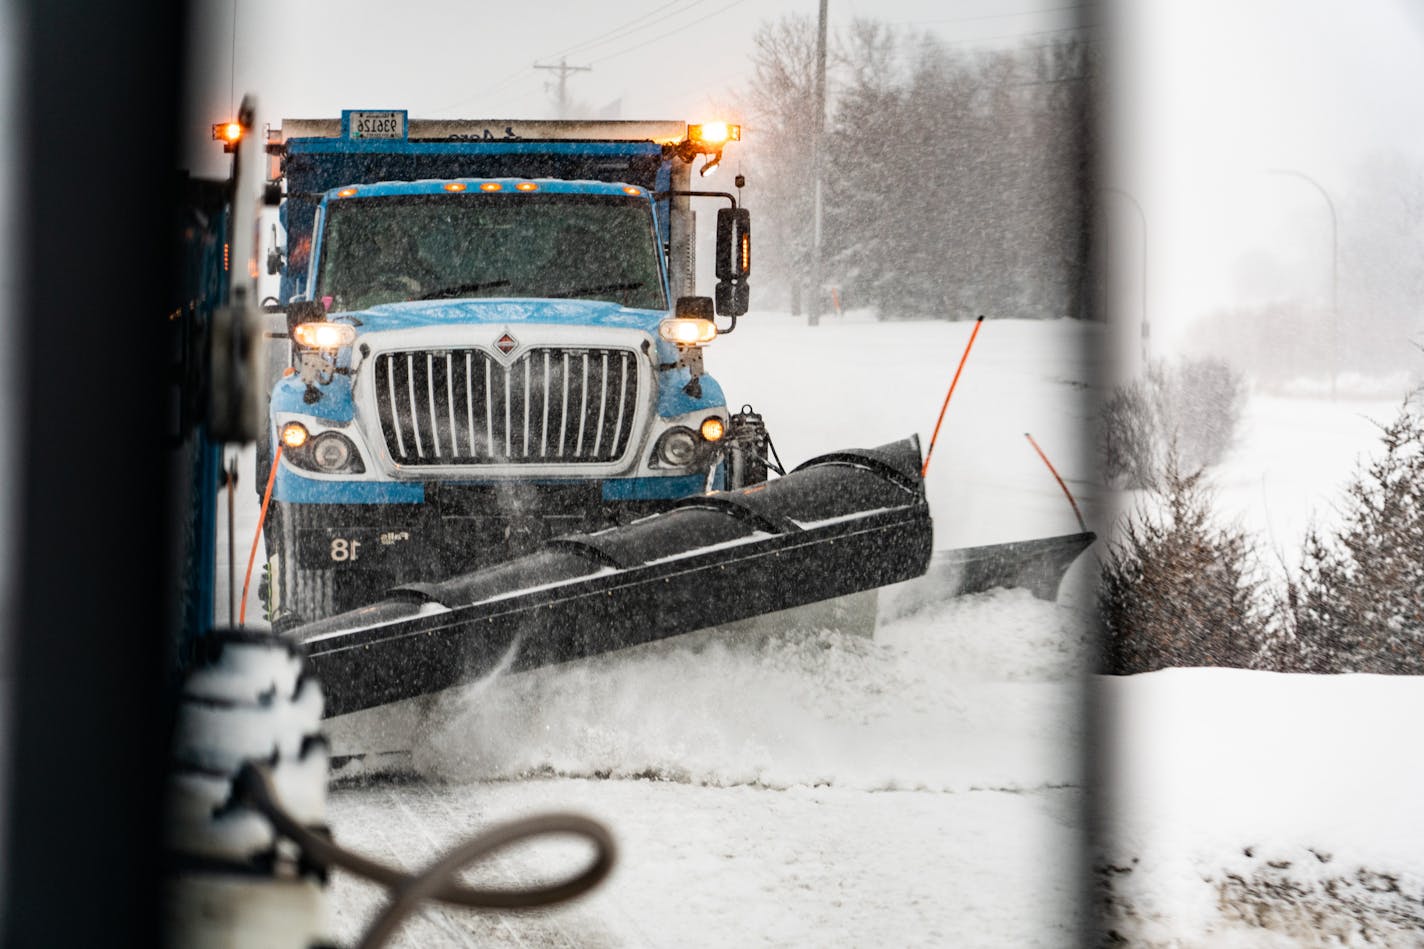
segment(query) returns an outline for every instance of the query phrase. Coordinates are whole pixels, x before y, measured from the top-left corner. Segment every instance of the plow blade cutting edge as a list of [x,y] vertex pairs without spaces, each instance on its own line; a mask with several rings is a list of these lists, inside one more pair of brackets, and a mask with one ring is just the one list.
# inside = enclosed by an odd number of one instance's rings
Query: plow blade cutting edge
[[397,587],[378,603],[290,630],[287,635],[304,645],[309,667],[321,679],[329,717],[431,693],[480,678],[503,664],[512,672],[567,661],[907,580],[924,574],[931,560],[932,526],[921,480],[919,439],[911,438],[875,449],[852,450],[817,457],[781,478],[750,488],[687,498],[670,511],[618,528],[555,539],[534,553],[440,582]]

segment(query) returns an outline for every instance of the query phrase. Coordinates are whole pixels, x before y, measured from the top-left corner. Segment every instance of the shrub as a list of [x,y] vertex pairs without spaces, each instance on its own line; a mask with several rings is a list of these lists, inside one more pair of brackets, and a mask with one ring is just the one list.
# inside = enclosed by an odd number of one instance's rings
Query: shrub
[[1248,393],[1244,376],[1221,359],[1183,359],[1170,367],[1159,362],[1150,366],[1145,377],[1118,387],[1104,402],[1100,435],[1105,481],[1114,488],[1156,488],[1163,472],[1168,444],[1174,445],[1180,466],[1190,470],[1218,463],[1234,440]]
[[1158,491],[1127,518],[1121,538],[1109,548],[1099,590],[1099,606],[1103,624],[1105,672],[1127,675],[1175,666],[1223,666],[1247,668],[1257,665],[1271,626],[1264,606],[1251,543],[1241,531],[1216,528],[1210,522],[1210,496],[1202,483],[1203,471],[1182,474],[1174,452],[1168,452]]
[[1275,651],[1277,666],[1295,671],[1424,674],[1424,419],[1416,405],[1406,404],[1396,420],[1382,429],[1383,455],[1367,465],[1347,488],[1343,524],[1329,538],[1313,531],[1306,539],[1300,578],[1290,586],[1288,606],[1294,634],[1290,641]]

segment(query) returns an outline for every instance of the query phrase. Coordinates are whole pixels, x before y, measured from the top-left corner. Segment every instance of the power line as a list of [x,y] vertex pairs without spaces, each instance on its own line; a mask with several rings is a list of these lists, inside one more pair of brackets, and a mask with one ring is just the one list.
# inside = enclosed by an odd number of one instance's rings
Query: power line
[[609,43],[649,28],[663,21],[690,11],[706,0],[693,0],[690,6],[680,10],[672,10],[660,16],[653,16],[666,8],[680,6],[685,0],[671,0],[640,16],[622,24],[606,32],[559,51],[546,58],[550,58],[584,50]]
[[[672,0],[652,9],[642,16],[626,22],[600,35],[549,55],[546,59],[565,55],[571,52],[596,46],[619,39],[669,18],[690,11],[692,7],[672,11],[645,22],[639,22],[669,7],[682,4],[686,0]],[[505,91],[515,84],[531,77],[526,68],[521,68],[465,97],[433,110],[438,113],[452,110],[481,97]],[[615,53],[598,61],[599,63],[622,53]],[[694,8],[705,0],[693,0]]]
[[1065,12],[1082,9],[1094,5],[1090,3],[1080,3],[1067,6],[991,14],[961,17],[897,21],[897,24],[928,24],[965,22]]
[[675,29],[638,44],[592,61],[591,65],[595,65],[637,50],[677,34],[705,21],[745,2],[745,0],[733,0],[733,1],[704,16],[689,22]]
[[592,66],[569,66],[562,57],[558,65],[543,65],[535,63],[533,68],[554,71],[558,73],[558,97],[557,111],[560,117],[566,117],[569,107],[569,102],[567,94],[567,78],[571,73],[583,71],[591,71]]
[[1085,25],[1038,31],[1024,32],[984,37],[965,38],[940,41],[946,44],[951,45],[969,44],[1003,40],[1008,40],[1092,30],[1097,28],[1097,24]]

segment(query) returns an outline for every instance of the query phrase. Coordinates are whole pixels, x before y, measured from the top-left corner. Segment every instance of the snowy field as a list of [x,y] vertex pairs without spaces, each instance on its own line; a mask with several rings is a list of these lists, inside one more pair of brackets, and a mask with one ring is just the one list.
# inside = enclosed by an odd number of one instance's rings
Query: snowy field
[[[574,809],[606,821],[622,846],[620,865],[602,889],[573,905],[544,913],[497,917],[430,909],[403,930],[401,945],[755,946],[784,945],[1063,946],[1073,944],[1085,920],[1083,676],[1090,628],[1084,595],[1093,561],[1089,554],[1073,569],[1058,605],[1011,590],[941,602],[901,615],[924,591],[886,591],[874,641],[834,631],[777,634],[728,641],[697,634],[584,662],[484,682],[437,711],[417,752],[418,776],[333,787],[329,820],[340,841],[415,869],[472,831],[517,815],[552,809]],[[986,322],[946,418],[927,483],[939,549],[1077,531],[1073,510],[1023,435],[1030,432],[1066,478],[1091,518],[1096,507],[1080,436],[1089,413],[1096,328],[1070,322]],[[754,314],[708,350],[708,369],[721,380],[734,408],[747,401],[765,414],[782,458],[790,465],[835,448],[881,444],[917,431],[927,441],[972,323],[878,322],[853,315],[811,329],[787,315]],[[572,844],[508,853],[482,871],[484,879],[529,880],[582,859]],[[379,891],[338,875],[332,889],[335,935],[349,943],[384,898]],[[237,519],[239,582],[256,520],[249,455]],[[248,618],[260,616],[253,583]]]
[[[1416,677],[1287,675],[1224,669],[1186,669],[1098,680],[1102,720],[1103,860],[1097,881],[1107,924],[1124,945],[1156,947],[1424,946],[1424,767],[1415,730],[1424,717],[1424,681]],[[1249,403],[1239,444],[1210,474],[1222,513],[1259,539],[1267,569],[1279,577],[1284,566],[1296,569],[1301,541],[1310,523],[1326,529],[1338,522],[1342,488],[1360,462],[1378,448],[1378,425],[1393,419],[1402,405],[1403,389],[1395,396],[1365,400],[1257,396]]]

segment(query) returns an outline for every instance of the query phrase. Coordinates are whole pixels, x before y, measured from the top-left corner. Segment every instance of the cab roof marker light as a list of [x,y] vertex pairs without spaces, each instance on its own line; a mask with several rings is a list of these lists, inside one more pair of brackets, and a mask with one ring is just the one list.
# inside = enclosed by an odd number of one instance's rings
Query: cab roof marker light
[[535,183],[530,181],[522,181],[516,184],[516,190],[524,192],[530,192],[538,190],[539,186]]
[[642,189],[635,186],[626,186],[622,189],[626,195],[637,196],[643,194]]
[[503,189],[502,183],[490,181],[488,182],[484,182],[479,185],[481,191],[488,192],[497,192]]
[[343,198],[355,196],[358,192],[358,189],[353,187],[341,188],[337,193],[337,196]]
[[740,141],[740,125],[723,122],[710,122],[688,126],[687,138],[702,145],[714,147],[718,149],[730,141]]
[[448,182],[443,186],[445,191],[454,193],[455,192],[461,192],[465,191],[467,187],[465,184],[458,182]]

